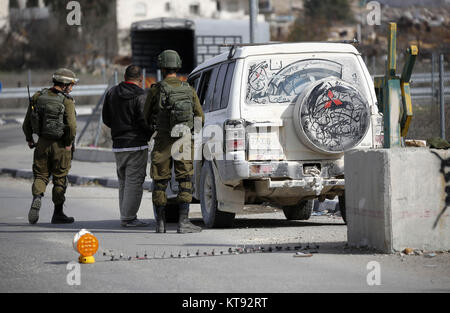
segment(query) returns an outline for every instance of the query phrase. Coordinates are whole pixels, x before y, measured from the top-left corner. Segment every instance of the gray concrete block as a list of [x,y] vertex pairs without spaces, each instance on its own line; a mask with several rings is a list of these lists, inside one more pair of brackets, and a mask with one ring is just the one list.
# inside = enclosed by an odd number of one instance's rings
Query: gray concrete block
[[21,178],[28,179],[34,178],[33,172],[28,170],[17,170],[14,176],[17,177]]
[[111,149],[101,148],[80,147],[79,149],[78,146],[75,150],[74,155],[74,160],[88,162],[116,162],[114,154]]
[[345,155],[346,201],[348,234],[349,246],[368,246],[386,253],[402,251],[405,247],[426,250],[450,250],[450,213],[444,209],[450,205],[450,190],[449,175],[445,176],[450,170],[450,151],[444,150],[432,150],[425,148],[400,148],[396,149],[362,150],[349,151]]

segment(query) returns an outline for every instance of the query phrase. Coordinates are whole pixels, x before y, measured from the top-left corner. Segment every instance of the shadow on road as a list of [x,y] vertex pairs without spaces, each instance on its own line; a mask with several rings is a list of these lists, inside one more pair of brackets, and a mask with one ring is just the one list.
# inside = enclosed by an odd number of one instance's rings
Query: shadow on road
[[[33,225],[28,224],[27,222],[21,223],[0,223],[0,227],[21,227],[21,229],[15,230],[0,230],[0,233],[15,232],[54,232],[58,231],[65,232],[72,232],[84,228],[94,231],[101,232],[144,232],[153,231],[155,227],[155,221],[152,219],[144,219],[144,221],[149,223],[150,227],[136,227],[130,228],[120,227],[120,220],[105,220],[83,221],[76,221],[72,224],[62,224],[40,223]],[[334,226],[345,226],[345,223],[310,221],[291,221],[279,219],[255,218],[241,218],[237,217],[234,221],[233,225],[228,229],[267,228],[300,227]],[[201,218],[192,218],[191,220],[193,224],[206,228]],[[176,230],[176,223],[168,223],[168,230]]]
[[256,218],[252,219],[244,218],[240,219],[239,217],[235,219],[233,224],[233,228],[268,228],[291,227],[301,227],[324,226],[345,226],[345,224],[342,220],[342,223],[331,222],[307,221],[298,221],[300,220],[292,221],[280,219],[265,219],[261,218],[261,219]]

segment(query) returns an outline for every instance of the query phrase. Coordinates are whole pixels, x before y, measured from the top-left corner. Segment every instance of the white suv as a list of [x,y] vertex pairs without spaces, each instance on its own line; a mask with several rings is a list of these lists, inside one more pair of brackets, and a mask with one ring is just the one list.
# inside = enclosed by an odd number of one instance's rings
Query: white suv
[[343,156],[345,151],[356,148],[382,147],[382,121],[377,108],[373,81],[358,51],[351,44],[337,43],[285,43],[281,44],[234,46],[228,52],[215,57],[198,66],[189,76],[188,81],[196,90],[205,114],[205,125],[200,135],[202,139],[202,156],[194,161],[194,198],[200,201],[204,221],[207,227],[230,227],[236,214],[247,204],[259,204],[267,202],[282,208],[287,219],[308,219],[311,214],[314,199],[324,200],[339,197],[342,212],[345,219],[344,167]]

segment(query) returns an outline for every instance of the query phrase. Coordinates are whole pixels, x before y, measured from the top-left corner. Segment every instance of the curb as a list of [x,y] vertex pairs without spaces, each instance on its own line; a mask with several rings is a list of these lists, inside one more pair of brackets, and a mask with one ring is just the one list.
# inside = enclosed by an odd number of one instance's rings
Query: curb
[[[93,184],[98,185],[109,188],[119,188],[119,183],[118,179],[115,179],[102,177],[82,176],[69,174],[67,177],[70,184],[74,185],[78,185]],[[17,178],[31,179],[34,177],[32,171],[21,170],[17,169],[4,168],[0,168],[0,175],[3,174],[11,175],[12,177]],[[145,190],[151,190],[152,186],[152,180],[144,182],[143,186]]]

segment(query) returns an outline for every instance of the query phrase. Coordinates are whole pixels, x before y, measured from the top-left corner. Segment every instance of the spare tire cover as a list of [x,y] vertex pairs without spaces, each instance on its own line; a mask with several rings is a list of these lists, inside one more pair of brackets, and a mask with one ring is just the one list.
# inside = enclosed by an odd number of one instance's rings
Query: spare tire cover
[[294,110],[294,123],[298,136],[305,145],[315,151],[330,154],[341,153],[357,146],[364,138],[369,128],[370,120],[370,114],[368,101],[358,90],[348,83],[341,80],[326,78],[310,84],[298,98]]

